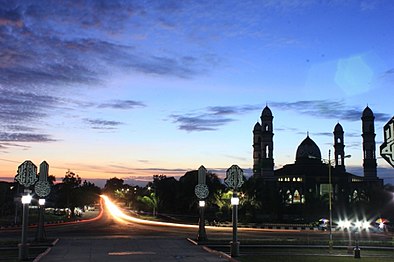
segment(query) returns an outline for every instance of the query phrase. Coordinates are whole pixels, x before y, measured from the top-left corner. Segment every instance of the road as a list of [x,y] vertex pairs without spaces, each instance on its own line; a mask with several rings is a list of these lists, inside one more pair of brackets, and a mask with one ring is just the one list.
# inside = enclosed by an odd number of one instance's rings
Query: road
[[[129,219],[129,215],[125,211],[119,216],[108,208],[109,203],[106,203],[100,218],[91,221],[83,222],[70,225],[51,227],[46,229],[48,238],[62,237],[62,238],[87,236],[94,237],[102,236],[103,237],[120,236],[137,238],[142,237],[179,238],[188,238],[195,239],[198,231],[197,225],[191,226],[187,226],[171,223],[160,223],[139,221],[134,219]],[[239,240],[257,240],[270,239],[283,240],[288,239],[294,241],[301,240],[312,243],[317,240],[328,240],[328,231],[298,230],[260,229],[244,228],[240,228],[238,231]],[[232,228],[226,227],[207,227],[206,231],[209,239],[216,240],[226,240],[230,241],[232,238]],[[388,234],[368,232],[361,232],[360,239],[364,239],[382,241],[388,241],[392,240],[393,234]],[[334,231],[333,236],[334,240],[348,240],[349,236],[348,232]],[[125,217],[121,217],[125,214]]]
[[[197,225],[183,225],[166,223],[142,221],[132,217],[130,213],[120,210],[110,202],[106,202],[100,215],[94,219],[68,224],[52,226],[46,226],[46,235],[49,240],[59,238],[61,245],[57,245],[47,258],[44,257],[42,261],[101,261],[110,261],[109,256],[122,256],[126,261],[130,261],[128,255],[143,255],[151,258],[145,261],[164,261],[160,254],[166,254],[170,249],[174,253],[168,254],[168,258],[184,257],[195,258],[205,256],[201,251],[185,245],[185,238],[196,239],[198,229]],[[307,230],[284,230],[239,228],[238,233],[242,251],[242,244],[265,240],[278,241],[288,240],[292,243],[302,242],[307,244],[313,244],[318,240],[328,240],[328,232]],[[206,227],[208,239],[228,243],[232,238],[232,228]],[[360,239],[387,241],[392,240],[393,234],[382,234],[362,232]],[[0,230],[0,238],[7,238],[20,239],[20,229],[18,230]],[[341,240],[347,241],[349,237],[348,232],[333,232],[334,241]],[[29,239],[34,239],[35,229],[29,229]],[[216,256],[208,257],[215,260],[200,260],[203,261],[223,261]],[[185,253],[186,249],[190,252],[195,253]],[[137,261],[144,261],[140,257]]]

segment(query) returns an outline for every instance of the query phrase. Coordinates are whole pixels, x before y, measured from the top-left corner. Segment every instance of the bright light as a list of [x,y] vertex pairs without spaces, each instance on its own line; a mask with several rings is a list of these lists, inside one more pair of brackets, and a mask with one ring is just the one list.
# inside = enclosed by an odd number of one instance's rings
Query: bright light
[[231,205],[239,205],[239,198],[237,197],[232,197],[231,200]]
[[[127,223],[127,221],[135,222],[135,223],[151,225],[162,226],[182,227],[185,228],[198,228],[198,225],[192,225],[184,224],[172,223],[153,221],[145,220],[141,219],[131,216],[127,215],[121,211],[121,209],[116,206],[108,197],[104,195],[100,195],[101,198],[105,201],[105,205],[108,210],[112,216],[114,218],[118,221],[123,223]],[[207,227],[205,228],[209,228],[211,227]]]
[[342,220],[338,222],[338,226],[342,228],[350,228],[351,224],[352,223],[348,220]]
[[366,221],[363,221],[362,224],[362,228],[367,229],[370,227],[370,222]]
[[360,221],[356,221],[355,223],[355,227],[357,228],[361,228],[363,224],[364,223]]
[[379,224],[379,228],[382,229],[384,228],[384,223],[382,222],[380,223]]
[[199,201],[199,207],[205,207],[205,201],[201,200],[203,201]]
[[30,204],[32,199],[32,196],[29,194],[22,196],[21,200],[22,202],[22,204]]
[[46,205],[45,204],[45,199],[39,199],[38,202],[40,206]]

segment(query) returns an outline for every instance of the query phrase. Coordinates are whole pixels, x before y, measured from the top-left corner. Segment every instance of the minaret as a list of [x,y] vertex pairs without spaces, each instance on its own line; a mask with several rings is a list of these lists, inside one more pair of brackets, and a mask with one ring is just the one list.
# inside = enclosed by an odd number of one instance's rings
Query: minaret
[[260,176],[261,176],[261,136],[262,128],[259,122],[257,122],[254,127],[253,132],[253,175]]
[[345,165],[344,158],[345,160],[344,146],[345,148],[344,141],[344,132],[342,127],[338,122],[336,126],[335,126],[333,134],[334,134],[334,149],[335,163],[335,167],[345,171]]
[[363,149],[363,158],[364,178],[368,180],[377,180],[377,170],[376,153],[375,155],[376,149],[375,139],[374,126],[374,116],[372,110],[367,106],[364,110],[361,118],[362,120],[362,127]]
[[274,179],[274,170],[273,147],[273,116],[271,110],[266,106],[263,110],[261,116],[261,140],[262,138],[261,145],[261,174],[265,179],[269,180]]

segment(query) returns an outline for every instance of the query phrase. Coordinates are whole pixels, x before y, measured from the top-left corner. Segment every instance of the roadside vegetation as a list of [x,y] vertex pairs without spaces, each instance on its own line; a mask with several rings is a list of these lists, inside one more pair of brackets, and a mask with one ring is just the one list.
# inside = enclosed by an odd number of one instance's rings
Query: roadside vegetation
[[[141,216],[151,218],[189,223],[198,221],[198,200],[194,191],[198,178],[198,170],[186,172],[181,178],[177,179],[163,175],[155,175],[145,187],[125,184],[123,179],[115,177],[108,179],[103,189],[87,181],[83,181],[79,175],[69,169],[63,178],[56,180],[54,176],[49,176],[48,180],[52,186],[51,193],[46,199],[46,221],[66,221],[79,219],[87,209],[97,207],[101,193],[106,194],[119,204]],[[296,205],[289,205],[285,200],[278,197],[273,189],[264,185],[257,177],[244,178],[245,182],[240,189],[238,193],[240,201],[238,208],[239,225],[278,223],[290,223],[294,225],[314,227],[318,226],[319,220],[328,216],[328,197]],[[384,188],[375,193],[369,202],[362,201],[351,203],[349,208],[344,210],[333,202],[333,216],[338,218],[344,214],[349,217],[366,217],[371,219],[383,216],[393,223],[394,219],[393,197],[394,193],[394,186],[387,184]],[[231,207],[230,200],[232,193],[215,174],[208,171],[206,181],[210,193],[205,200],[205,217],[207,225],[221,225],[231,220]],[[0,226],[20,225],[22,207],[20,199],[24,188],[15,183],[0,182]],[[33,201],[31,205],[31,222],[36,221],[37,198],[33,195]]]

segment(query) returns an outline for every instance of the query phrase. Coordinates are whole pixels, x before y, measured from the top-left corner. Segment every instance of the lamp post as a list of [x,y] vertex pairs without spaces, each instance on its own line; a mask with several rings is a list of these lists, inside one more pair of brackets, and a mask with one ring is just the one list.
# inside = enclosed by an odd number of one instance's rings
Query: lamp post
[[238,241],[237,234],[238,211],[239,200],[237,190],[242,186],[243,182],[243,171],[240,167],[236,165],[232,165],[226,172],[226,177],[224,181],[227,186],[233,190],[233,195],[231,199],[232,211],[233,233],[233,237],[230,243],[230,249],[231,257],[235,257],[239,256],[240,250],[240,242]]
[[205,210],[205,200],[208,196],[209,194],[209,190],[207,185],[206,184],[206,177],[207,171],[205,167],[204,166],[200,166],[198,170],[198,183],[195,187],[195,194],[199,200],[199,229],[197,239],[199,241],[206,241],[207,237],[205,227],[204,208]]
[[[328,160],[326,159],[320,159],[327,164],[328,164],[328,181],[329,187],[328,191],[329,195],[329,250],[331,251],[333,247],[333,243],[332,224],[332,179],[332,170],[331,163],[332,165],[331,155],[331,151],[329,148],[328,156]],[[351,156],[352,155],[347,155],[343,157],[346,158],[350,158]],[[317,158],[314,156],[307,156],[310,158]]]
[[333,243],[332,228],[332,183],[331,158],[331,150],[329,150],[328,157],[328,167],[329,185],[329,250],[331,251],[333,247]]
[[237,230],[238,214],[238,210],[239,200],[237,191],[233,190],[233,195],[231,199],[232,211],[232,215],[233,233],[233,237],[231,243],[230,249],[231,257],[238,257],[240,252],[239,248],[240,244],[237,237]]
[[23,205],[23,211],[22,230],[22,235],[21,242],[18,246],[19,250],[19,260],[27,260],[28,258],[28,248],[27,239],[28,221],[29,205],[32,199],[32,197],[28,192],[26,195],[22,196],[21,200]]
[[207,237],[205,227],[205,218],[204,216],[205,202],[204,200],[200,200],[199,203],[200,218],[199,219],[199,229],[197,239],[199,241],[206,241],[207,239]]
[[41,198],[40,198],[38,202],[39,204],[39,219],[38,226],[37,241],[40,242],[44,241],[45,240],[44,233],[44,217],[45,203],[45,199]]

